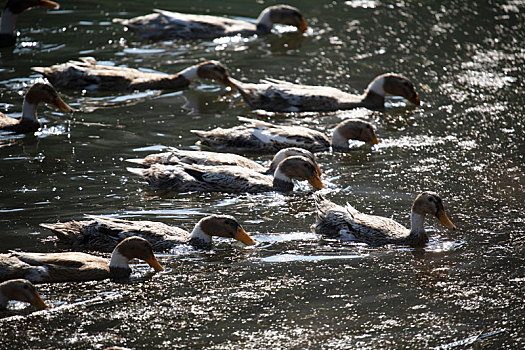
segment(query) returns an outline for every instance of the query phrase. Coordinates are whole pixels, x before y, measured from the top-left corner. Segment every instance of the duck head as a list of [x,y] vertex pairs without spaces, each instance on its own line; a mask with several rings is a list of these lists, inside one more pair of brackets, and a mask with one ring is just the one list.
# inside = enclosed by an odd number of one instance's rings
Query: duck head
[[349,150],[348,140],[359,140],[371,145],[378,144],[379,141],[376,135],[374,127],[368,122],[357,119],[347,119],[338,124],[334,130],[332,138],[332,147],[336,150]]
[[408,79],[398,74],[388,73],[389,74],[384,74],[377,77],[370,83],[368,90],[374,92],[379,95],[383,97],[387,95],[398,96],[403,97],[416,106],[420,106],[420,99],[416,91],[413,83]]
[[235,85],[231,81],[226,67],[217,61],[209,61],[201,63],[197,66],[197,76],[200,78],[216,80],[224,85],[235,89]]
[[257,30],[265,32],[269,32],[274,24],[278,24],[291,25],[297,27],[301,31],[305,31],[308,27],[306,22],[303,16],[300,11],[296,8],[291,6],[285,5],[276,5],[268,7],[262,11],[257,20]]
[[289,157],[296,156],[302,156],[311,160],[314,164],[316,168],[316,171],[320,177],[322,174],[321,170],[319,166],[313,153],[309,151],[302,148],[293,147],[283,149],[276,153],[269,167],[268,174],[274,174],[277,167],[283,160]]
[[282,191],[289,191],[293,189],[293,179],[304,180],[308,181],[311,185],[317,189],[321,189],[326,187],[322,182],[315,165],[310,159],[302,156],[293,156],[285,159],[278,165],[274,175],[273,186],[275,190]]
[[53,105],[62,112],[71,112],[74,110],[62,100],[52,85],[47,82],[41,81],[34,84],[29,88],[25,96],[25,102],[31,105],[36,107],[40,102],[44,102]]
[[39,310],[49,308],[41,298],[39,294],[34,286],[30,281],[23,279],[13,279],[15,280],[10,280],[0,283],[0,303],[2,303],[2,299],[4,299],[5,303],[9,300],[14,300],[21,301],[29,303]]
[[113,251],[109,266],[112,277],[126,277],[130,275],[129,260],[136,258],[143,260],[157,272],[165,270],[156,259],[151,245],[145,238],[134,236],[125,239],[118,244]]
[[412,212],[422,216],[423,217],[427,214],[431,214],[437,218],[443,226],[450,230],[454,230],[457,228],[450,220],[447,216],[441,199],[437,193],[431,192],[426,191],[419,194],[416,198],[413,204],[412,208]]
[[59,4],[55,2],[47,0],[8,0],[6,4],[5,8],[10,10],[14,14],[19,14],[25,10],[34,7],[40,7],[52,9],[59,9]]
[[211,237],[215,236],[227,238],[232,238],[241,242],[247,245],[255,245],[256,243],[246,232],[238,221],[234,217],[226,215],[213,215],[204,218],[199,221],[192,232],[190,239],[199,245],[206,246],[211,244]]

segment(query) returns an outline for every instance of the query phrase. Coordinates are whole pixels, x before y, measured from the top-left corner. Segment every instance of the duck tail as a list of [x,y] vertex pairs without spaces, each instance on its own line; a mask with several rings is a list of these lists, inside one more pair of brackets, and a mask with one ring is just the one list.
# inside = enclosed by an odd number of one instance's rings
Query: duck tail
[[41,223],[40,226],[47,229],[51,230],[55,234],[56,234],[59,240],[65,242],[70,243],[76,239],[80,231],[80,224],[74,220],[70,222],[60,223],[60,222],[52,224],[53,223]]
[[127,25],[128,21],[128,19],[117,18],[113,18],[112,21],[114,23],[118,23],[123,25]]
[[142,165],[146,165],[146,164],[143,158],[132,158],[130,159],[125,159],[126,162]]
[[46,73],[47,67],[31,67],[31,71],[32,70],[36,72],[44,75]]
[[144,175],[144,170],[146,169],[141,168],[137,168],[127,167],[127,170],[132,173],[143,177]]

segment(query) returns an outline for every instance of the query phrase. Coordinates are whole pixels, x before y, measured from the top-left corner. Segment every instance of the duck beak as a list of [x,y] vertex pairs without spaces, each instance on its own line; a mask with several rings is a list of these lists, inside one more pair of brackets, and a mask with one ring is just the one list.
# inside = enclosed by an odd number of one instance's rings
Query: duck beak
[[38,6],[40,7],[52,9],[59,9],[60,7],[61,6],[57,3],[49,0],[40,0]]
[[379,138],[378,140],[377,135],[374,134],[372,139],[369,143],[372,145],[374,145],[380,143]]
[[32,305],[39,310],[44,310],[42,309],[50,308],[42,299],[36,290],[34,293],[30,302],[31,306]]
[[148,264],[151,267],[157,272],[164,271],[164,269],[160,264],[154,255],[151,256],[151,257],[145,260]]
[[327,188],[326,187],[323,183],[318,173],[314,173],[314,175],[312,178],[308,179],[308,181],[311,185],[317,189]]
[[235,239],[249,246],[257,244],[256,243],[256,241],[247,234],[244,229],[240,226],[237,228],[237,232],[233,239]]
[[308,26],[304,18],[302,18],[301,21],[301,23],[298,28],[299,30],[303,31],[307,30]]
[[456,230],[456,227],[450,220],[447,216],[444,210],[439,210],[436,215],[436,216],[442,225],[446,227],[447,229],[452,230]]
[[55,100],[53,101],[53,105],[58,108],[61,112],[65,112],[68,113],[73,112],[73,108],[66,104],[61,98],[57,96]]
[[318,164],[317,163],[316,161],[315,164],[315,168],[317,173],[319,177],[322,176],[322,172]]

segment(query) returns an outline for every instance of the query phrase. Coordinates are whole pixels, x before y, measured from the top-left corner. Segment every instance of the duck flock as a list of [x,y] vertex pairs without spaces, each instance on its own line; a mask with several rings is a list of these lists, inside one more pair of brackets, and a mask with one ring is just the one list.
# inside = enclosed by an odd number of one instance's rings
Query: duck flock
[[[344,119],[329,135],[304,127],[286,126],[240,117],[238,126],[229,129],[193,130],[203,151],[176,149],[126,161],[134,165],[128,171],[144,178],[151,189],[182,192],[195,191],[207,192],[252,193],[275,191],[286,192],[294,190],[294,181],[306,181],[315,189],[325,188],[322,179],[322,170],[315,158],[315,152],[345,152],[349,150],[349,140],[358,140],[372,146],[380,142],[371,123],[357,119]],[[207,61],[189,67],[174,75],[145,72],[129,68],[99,65],[93,57],[77,57],[70,61],[47,67],[33,67],[34,71],[43,74],[26,92],[23,102],[21,118],[15,119],[0,113],[0,130],[12,133],[33,133],[41,127],[36,113],[39,103],[44,102],[66,113],[73,112],[72,108],[61,99],[57,90],[119,91],[174,90],[187,88],[194,79],[211,79],[239,93],[246,104],[255,109],[277,112],[315,112],[344,110],[358,108],[383,109],[386,95],[400,96],[410,103],[419,106],[420,100],[414,84],[400,74],[378,72],[361,95],[353,95],[332,87],[303,85],[272,79],[253,84],[236,80],[219,61]],[[41,224],[74,250],[70,252],[47,253],[13,252],[0,255],[0,307],[6,308],[9,300],[25,301],[40,309],[48,308],[32,283],[66,282],[128,278],[131,272],[129,261],[135,258],[143,260],[156,272],[164,270],[154,253],[168,250],[177,245],[186,244],[201,249],[211,248],[213,236],[231,238],[250,246],[258,244],[234,217],[218,213],[201,219],[191,232],[159,222],[145,221],[131,221],[87,215],[87,220]],[[416,195],[411,209],[411,228],[407,228],[388,218],[366,214],[347,204],[343,206],[332,202],[319,193],[312,194],[317,208],[316,233],[361,242],[375,246],[388,244],[422,247],[429,241],[424,225],[426,215],[435,216],[446,229],[454,230],[455,226],[445,212],[443,201],[436,192],[424,191]],[[150,14],[130,19],[113,19],[143,40],[193,40],[235,36],[266,35],[275,24],[294,26],[298,32],[308,29],[306,20],[298,9],[287,5],[275,5],[263,10],[255,23],[221,17],[156,10]],[[59,5],[51,0],[8,0],[2,14],[0,33],[0,47],[13,46],[16,41],[15,26],[17,16],[28,8],[37,7],[56,9]],[[274,158],[268,168],[240,154],[273,154]],[[109,260],[76,250],[112,252]]]

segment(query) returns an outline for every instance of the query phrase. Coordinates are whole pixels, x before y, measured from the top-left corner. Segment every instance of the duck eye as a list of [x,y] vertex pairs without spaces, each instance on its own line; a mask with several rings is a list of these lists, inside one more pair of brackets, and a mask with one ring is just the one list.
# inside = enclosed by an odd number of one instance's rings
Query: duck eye
[[24,284],[23,288],[26,289],[28,289],[30,287],[26,284]]
[[434,200],[432,199],[434,198],[430,197],[429,196],[428,201],[432,202]]

